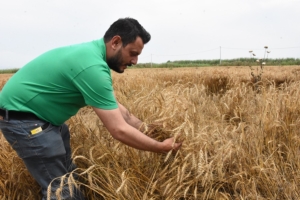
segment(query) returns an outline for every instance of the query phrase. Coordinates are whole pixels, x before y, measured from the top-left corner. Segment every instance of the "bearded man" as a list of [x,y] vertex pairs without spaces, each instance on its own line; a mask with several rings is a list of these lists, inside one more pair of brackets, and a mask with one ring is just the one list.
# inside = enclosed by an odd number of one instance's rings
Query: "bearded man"
[[[141,26],[137,20],[130,18],[123,18],[114,22],[105,33],[103,38],[89,42],[62,47],[51,50],[37,57],[24,66],[10,78],[3,88],[0,94],[0,129],[6,139],[24,162],[28,170],[41,187],[43,199],[47,199],[47,187],[51,185],[50,199],[56,199],[55,190],[59,187],[59,183],[55,179],[73,171],[76,167],[72,161],[70,143],[70,133],[65,121],[76,114],[80,108],[88,105],[92,107],[96,114],[113,137],[123,143],[136,149],[160,153],[165,153],[172,150],[177,151],[182,143],[174,143],[174,138],[170,138],[160,142],[149,137],[138,130],[143,122],[129,113],[127,109],[115,99],[110,69],[122,74],[128,66],[137,64],[138,58],[145,44],[150,41],[150,34]],[[61,199],[84,199],[84,195],[75,187],[72,195],[69,190],[70,186],[65,186]]]

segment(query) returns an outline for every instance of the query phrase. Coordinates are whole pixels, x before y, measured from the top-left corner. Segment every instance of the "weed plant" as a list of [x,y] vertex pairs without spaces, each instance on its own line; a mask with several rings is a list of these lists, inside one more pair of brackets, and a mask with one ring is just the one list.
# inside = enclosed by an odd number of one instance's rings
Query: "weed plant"
[[260,65],[256,67],[256,71],[251,64],[251,57],[255,58],[254,57],[256,56],[255,53],[254,54],[252,50],[249,51],[250,55],[250,63],[249,65],[251,72],[252,79],[251,80],[254,85],[254,89],[258,92],[260,92],[260,85],[264,68],[264,67],[266,64],[267,59],[270,52],[271,51],[267,51],[268,47],[268,46],[263,47],[265,48],[264,58],[257,59],[256,62]]

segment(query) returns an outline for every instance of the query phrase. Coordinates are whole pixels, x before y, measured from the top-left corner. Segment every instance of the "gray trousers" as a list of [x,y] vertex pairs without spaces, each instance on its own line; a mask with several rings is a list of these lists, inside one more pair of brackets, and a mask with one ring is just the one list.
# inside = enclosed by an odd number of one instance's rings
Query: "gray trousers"
[[[42,189],[43,200],[50,199],[56,199],[55,193],[56,189],[60,187],[62,181],[58,178],[74,170],[76,167],[72,162],[71,156],[70,139],[70,134],[69,129],[66,124],[60,126],[56,126],[41,120],[8,120],[10,121],[0,120],[0,128],[4,136],[18,155],[24,162],[29,172],[39,184]],[[82,193],[76,187],[67,185],[68,181],[65,180],[60,194],[62,199],[66,199],[83,200],[84,198]],[[31,131],[39,127],[43,127],[42,129],[38,129],[37,133],[32,134]],[[50,192],[47,192],[47,188],[51,183],[51,188]],[[69,188],[72,187],[73,193],[71,196]],[[48,197],[46,193],[50,194]]]

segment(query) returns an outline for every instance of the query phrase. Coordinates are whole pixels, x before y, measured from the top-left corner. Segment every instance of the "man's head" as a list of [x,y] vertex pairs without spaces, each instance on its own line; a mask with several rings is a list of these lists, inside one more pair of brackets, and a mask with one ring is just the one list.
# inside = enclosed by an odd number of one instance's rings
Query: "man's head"
[[107,53],[106,57],[107,63],[111,69],[117,72],[121,73],[125,70],[127,66],[131,66],[132,64],[136,64],[138,59],[138,55],[142,52],[144,45],[150,41],[151,37],[149,33],[141,26],[137,20],[130,18],[122,18],[113,23],[110,27],[106,32],[104,36],[104,42],[106,43]]

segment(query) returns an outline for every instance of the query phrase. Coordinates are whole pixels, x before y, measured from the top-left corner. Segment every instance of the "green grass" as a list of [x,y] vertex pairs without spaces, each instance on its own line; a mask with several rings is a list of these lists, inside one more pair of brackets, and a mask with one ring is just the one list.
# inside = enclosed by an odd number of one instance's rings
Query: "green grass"
[[15,73],[20,69],[14,68],[16,69],[4,69],[0,70],[0,74],[6,74]]
[[[197,67],[218,66],[250,66],[248,65],[255,66],[259,64],[256,62],[256,58],[238,58],[236,59],[227,59],[221,60],[221,65],[219,59],[211,60],[187,60],[171,61],[167,61],[169,62],[159,64],[155,63],[141,63],[134,66],[136,68],[168,68],[189,67]],[[279,66],[296,65],[300,65],[300,59],[298,58],[278,58],[274,59],[266,59],[266,66]]]

